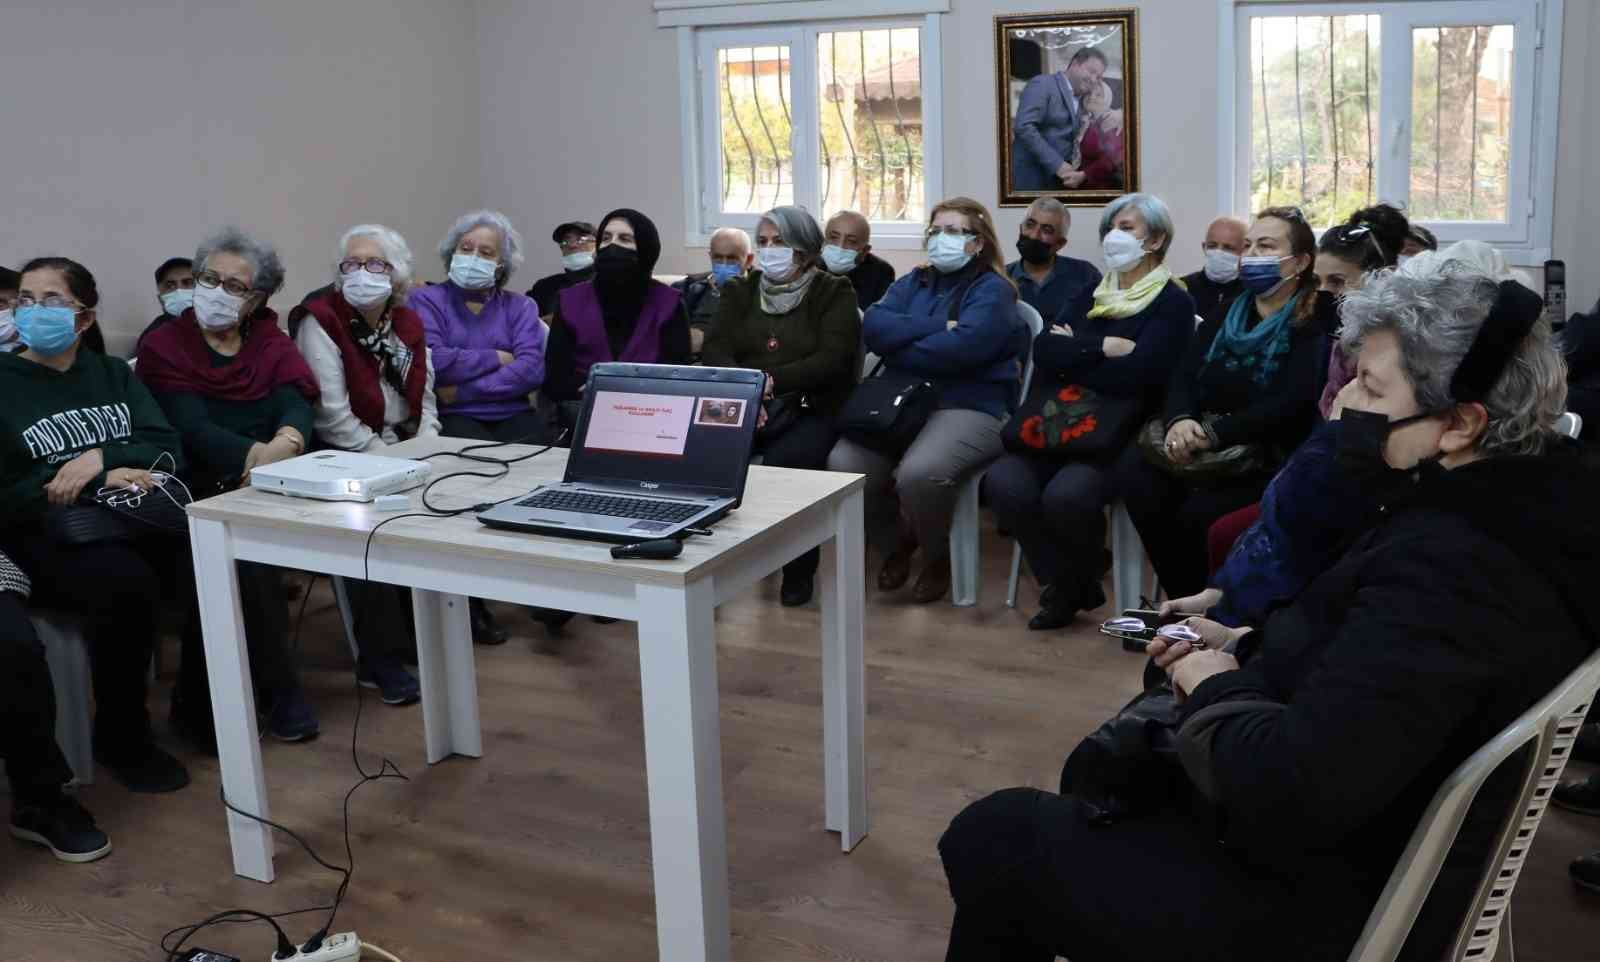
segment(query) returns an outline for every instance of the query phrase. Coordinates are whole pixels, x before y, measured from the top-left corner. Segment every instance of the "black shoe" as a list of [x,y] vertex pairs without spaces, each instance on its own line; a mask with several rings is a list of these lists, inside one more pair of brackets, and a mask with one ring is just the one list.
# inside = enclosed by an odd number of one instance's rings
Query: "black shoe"
[[165,793],[180,790],[189,784],[189,773],[182,763],[152,742],[147,741],[143,744],[111,751],[95,748],[96,761],[110,772],[114,779],[130,791],[141,793]]
[[504,644],[510,635],[501,628],[483,600],[474,598],[470,600],[471,632],[474,643],[489,646]]
[[1581,726],[1570,755],[1570,759],[1589,763],[1600,763],[1600,722],[1589,722]]
[[92,862],[109,854],[113,848],[107,835],[98,829],[91,814],[72,798],[64,794],[59,794],[43,802],[27,803],[18,800],[13,803],[10,831],[14,837],[48,847],[58,860],[74,863]]
[[1557,806],[1567,810],[1587,815],[1600,815],[1600,775],[1593,775],[1581,780],[1568,782],[1557,787],[1552,791],[1551,801]]
[[1090,612],[1105,606],[1107,599],[1100,581],[1096,580],[1087,584],[1082,590],[1078,602],[1078,610],[1082,612]]
[[1067,606],[1052,606],[1042,608],[1030,619],[1027,626],[1029,630],[1042,631],[1059,629],[1072,623],[1076,616],[1076,610]]
[[784,575],[780,590],[780,604],[785,607],[797,607],[805,605],[812,599],[814,591],[814,576]]
[[1600,851],[1575,859],[1569,866],[1569,874],[1575,884],[1581,888],[1594,892],[1600,893]]
[[556,609],[537,607],[529,607],[529,614],[537,622],[544,626],[548,634],[552,637],[558,637],[562,635],[566,624],[575,617],[575,613]]

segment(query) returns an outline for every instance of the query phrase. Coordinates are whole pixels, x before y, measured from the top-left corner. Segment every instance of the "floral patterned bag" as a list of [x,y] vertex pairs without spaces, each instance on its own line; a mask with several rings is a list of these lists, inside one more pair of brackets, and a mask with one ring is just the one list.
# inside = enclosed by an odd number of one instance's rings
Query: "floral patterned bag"
[[1108,396],[1082,385],[1047,381],[1033,385],[1027,398],[1003,428],[1002,441],[1007,450],[1015,453],[1041,455],[1054,459],[1099,459],[1114,455],[1125,446],[1138,426],[1142,405],[1140,399]]

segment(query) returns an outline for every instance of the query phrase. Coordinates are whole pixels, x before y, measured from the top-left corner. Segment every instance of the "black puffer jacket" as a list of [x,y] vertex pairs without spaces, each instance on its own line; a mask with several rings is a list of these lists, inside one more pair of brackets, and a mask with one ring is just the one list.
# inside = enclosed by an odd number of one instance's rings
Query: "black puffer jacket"
[[[1179,741],[1186,771],[1221,812],[1221,837],[1229,854],[1252,872],[1294,889],[1296,911],[1282,922],[1307,943],[1302,959],[1344,959],[1426,806],[1450,772],[1574,669],[1600,639],[1600,607],[1592,602],[1600,581],[1600,510],[1597,466],[1573,442],[1543,457],[1495,457],[1451,470],[1433,469],[1329,570],[1246,640],[1242,669],[1213,676],[1195,689],[1185,706]],[[1511,760],[1485,785],[1401,958],[1436,960],[1446,950],[1466,910],[1525,761]]]

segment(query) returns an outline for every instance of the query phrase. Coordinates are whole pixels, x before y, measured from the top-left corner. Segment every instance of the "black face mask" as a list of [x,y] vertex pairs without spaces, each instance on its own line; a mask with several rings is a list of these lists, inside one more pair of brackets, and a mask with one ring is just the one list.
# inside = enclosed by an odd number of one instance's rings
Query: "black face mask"
[[638,272],[640,262],[637,251],[614,244],[610,244],[597,250],[594,267],[599,275],[614,277],[629,275]]
[[1050,245],[1036,238],[1020,236],[1016,246],[1022,258],[1026,263],[1036,266],[1040,266],[1050,263],[1054,257],[1054,250]]
[[1345,408],[1341,415],[1335,458],[1341,470],[1360,485],[1384,498],[1393,493],[1402,492],[1411,485],[1418,470],[1442,457],[1442,451],[1413,467],[1404,469],[1391,467],[1386,461],[1385,450],[1389,435],[1393,430],[1432,416],[1438,412],[1426,412],[1391,421],[1384,414]]

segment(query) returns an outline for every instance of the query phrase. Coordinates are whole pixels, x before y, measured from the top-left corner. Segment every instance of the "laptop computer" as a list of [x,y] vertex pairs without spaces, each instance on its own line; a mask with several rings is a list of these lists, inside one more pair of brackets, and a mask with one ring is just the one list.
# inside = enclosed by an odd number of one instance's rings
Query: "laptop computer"
[[765,378],[756,370],[691,366],[603,363],[591,367],[563,481],[536,489],[527,496],[478,513],[478,521],[492,527],[620,542],[675,537],[688,528],[704,528],[738,506],[743,495]]

